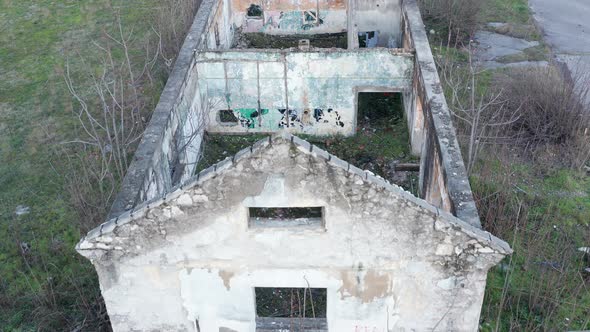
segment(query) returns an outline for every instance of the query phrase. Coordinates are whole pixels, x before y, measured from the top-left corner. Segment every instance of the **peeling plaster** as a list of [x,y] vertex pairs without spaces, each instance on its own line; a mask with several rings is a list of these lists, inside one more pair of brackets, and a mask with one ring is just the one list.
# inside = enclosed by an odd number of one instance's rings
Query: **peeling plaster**
[[223,283],[227,290],[229,291],[230,289],[230,281],[234,274],[233,272],[225,271],[221,271],[220,269],[219,274],[219,276],[223,279]]
[[341,276],[343,283],[342,287],[338,290],[343,298],[348,297],[355,297],[360,299],[364,303],[369,303],[381,298],[382,298],[392,295],[392,288],[390,275],[373,270],[364,271],[360,270],[355,272],[348,271],[346,272],[342,272]]

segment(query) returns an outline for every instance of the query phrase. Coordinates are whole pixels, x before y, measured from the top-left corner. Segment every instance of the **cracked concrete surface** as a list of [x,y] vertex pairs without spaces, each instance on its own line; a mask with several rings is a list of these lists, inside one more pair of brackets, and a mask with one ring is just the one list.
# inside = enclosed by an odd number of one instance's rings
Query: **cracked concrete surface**
[[478,52],[481,60],[487,61],[497,59],[495,58],[519,53],[525,49],[532,47],[538,46],[540,42],[534,41],[529,41],[522,39],[487,31],[478,31],[475,36],[480,45]]
[[475,52],[475,57],[483,67],[493,69],[503,67],[511,67],[534,66],[534,65],[543,66],[547,65],[547,61],[523,61],[508,63],[499,62],[498,60],[506,56],[515,55],[521,53],[526,49],[538,46],[540,42],[536,41],[528,41],[524,39],[509,36],[489,31],[478,31],[475,36],[478,46]]

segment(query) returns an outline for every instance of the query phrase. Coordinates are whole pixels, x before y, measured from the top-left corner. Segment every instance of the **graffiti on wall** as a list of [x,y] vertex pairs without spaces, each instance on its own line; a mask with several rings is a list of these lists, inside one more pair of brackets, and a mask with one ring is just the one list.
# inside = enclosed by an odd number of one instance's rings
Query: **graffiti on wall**
[[[231,111],[235,117],[233,121],[235,124],[248,129],[266,129],[272,131],[284,128],[297,128],[302,129],[313,126],[316,124],[321,124],[332,125],[341,127],[345,126],[340,114],[332,108],[325,108],[287,109],[285,108],[277,109],[238,108]],[[224,117],[220,117],[220,121],[227,126],[228,121],[223,121]]]
[[255,128],[260,126],[262,120],[262,116],[269,113],[269,109],[262,109],[258,110],[258,109],[243,108],[236,110],[236,115],[241,126],[245,128]]
[[344,122],[343,122],[339,113],[331,108],[328,108],[325,113],[324,110],[324,109],[318,108],[314,109],[314,117],[317,123],[329,123],[334,120],[335,125],[342,127],[344,127]]
[[[298,109],[281,109],[277,110],[283,115],[279,123],[279,128],[293,128],[297,127],[301,129],[307,126],[311,126],[317,123],[327,124],[332,123],[337,126],[344,127],[344,124],[338,111],[333,110],[332,108],[328,108],[325,110],[321,108],[314,108],[312,113],[311,109],[296,110]],[[316,122],[312,121],[313,118]]]
[[322,25],[324,25],[325,13],[321,13],[318,15],[314,10],[304,11],[265,11],[263,15],[251,15],[249,8],[244,27],[243,26],[244,32],[268,32],[272,30],[301,31],[307,31]]
[[303,128],[303,124],[300,119],[298,111],[293,109],[280,109],[278,110],[283,116],[278,124],[279,128],[286,128],[295,127],[298,125],[302,128]]

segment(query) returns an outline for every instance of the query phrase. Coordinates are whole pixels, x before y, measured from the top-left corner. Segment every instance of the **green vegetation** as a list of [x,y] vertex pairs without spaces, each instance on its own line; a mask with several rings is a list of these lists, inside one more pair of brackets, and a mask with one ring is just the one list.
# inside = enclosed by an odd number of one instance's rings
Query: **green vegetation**
[[[73,112],[77,108],[66,88],[64,74],[67,58],[71,61],[73,78],[82,85],[86,83],[82,71],[98,69],[95,62],[81,63],[80,58],[92,59],[96,49],[91,42],[105,39],[104,31],[112,31],[116,23],[115,13],[119,12],[124,26],[147,30],[145,17],[157,2],[152,0],[127,1],[97,0],[89,1],[10,0],[0,2],[0,101],[0,331],[23,331],[100,330],[105,329],[106,316],[94,270],[90,263],[75,252],[74,247],[86,229],[76,217],[66,185],[66,178],[74,162],[66,160],[61,151],[68,147],[61,142],[80,137],[80,128]],[[18,206],[29,207],[30,213],[18,216],[15,212]],[[162,84],[156,84],[153,98],[157,96]],[[144,51],[139,49],[130,51],[137,53]]]
[[[528,0],[490,0],[484,2],[480,16],[480,21],[484,24],[483,28],[497,33],[514,37],[526,39],[532,41],[540,41],[542,37],[534,23],[528,3]],[[487,23],[505,23],[497,26],[486,26]]]
[[[488,129],[485,133],[488,137],[471,173],[470,179],[483,227],[495,235],[506,240],[513,248],[514,254],[489,272],[480,326],[482,331],[549,331],[586,330],[590,328],[590,310],[589,273],[584,271],[590,264],[576,248],[590,246],[590,176],[578,165],[585,162],[583,149],[588,149],[585,137],[570,122],[569,110],[575,108],[573,122],[583,122],[583,118],[577,111],[578,105],[559,75],[554,75],[552,70],[531,70],[500,69],[475,72],[476,97],[486,101],[485,96],[504,91],[499,100],[506,100],[495,115],[482,114],[482,121],[492,121],[493,117],[522,112],[497,133]],[[485,0],[480,16],[481,26],[491,22],[506,22],[507,24],[487,28],[495,32],[531,40],[539,40],[540,36],[534,27],[526,0]],[[470,87],[469,55],[466,48],[440,47],[440,40],[432,39],[433,50],[438,60],[446,94],[452,108],[452,94],[462,100],[462,105],[469,105]],[[540,46],[527,49],[521,54],[499,59],[503,62],[547,60],[548,48],[541,42]],[[471,126],[456,116],[455,123],[462,146],[467,146]],[[553,138],[568,136],[564,142]],[[494,112],[493,104],[486,112]]]
[[535,25],[531,23],[530,24],[526,24],[508,23],[498,24],[498,22],[494,22],[494,24],[481,27],[487,30],[500,34],[511,36],[517,38],[525,39],[531,41],[539,41],[542,39],[540,34]]
[[250,146],[262,139],[269,136],[264,134],[234,135],[212,134],[206,134],[203,141],[202,155],[196,168],[197,173],[223,160],[228,157],[231,157],[241,150]]
[[480,14],[482,22],[503,22],[519,24],[531,24],[531,15],[527,0],[485,0]]
[[401,94],[395,93],[360,93],[358,101],[359,114],[356,134],[349,137],[340,136],[322,137],[303,135],[303,138],[336,156],[362,169],[368,170],[414,193],[418,192],[417,174],[409,173],[394,174],[394,163],[415,163],[418,159],[410,154],[409,137],[407,122],[404,116]]
[[253,32],[249,33],[243,33],[239,34],[238,48],[242,48],[279,49],[297,48],[299,45],[299,41],[303,39],[309,39],[311,47],[324,48],[336,48],[347,49],[347,32],[337,33],[330,33],[307,35],[296,34],[294,35],[271,35],[263,33]]
[[[359,98],[359,121],[357,125],[357,133],[351,137],[339,136],[327,136],[323,137],[308,135],[297,135],[303,138],[336,156],[362,169],[366,169],[385,178],[409,191],[414,193],[418,193],[418,174],[409,172],[394,172],[395,163],[417,163],[418,159],[410,154],[409,138],[407,122],[404,116],[401,94],[397,93],[360,93]],[[221,135],[209,134],[205,137],[204,153],[197,167],[197,172],[202,170],[228,157],[268,136],[258,134],[240,135]]]
[[590,214],[590,179],[583,174],[564,169],[552,172],[544,177],[533,174],[536,169],[529,164],[508,163],[499,159],[479,169],[472,179],[472,186],[477,199],[484,227],[509,242],[515,253],[490,271],[481,320],[482,331],[521,331],[544,330],[584,330],[590,328],[590,294],[584,269],[588,266],[578,248],[586,245],[589,238]]
[[496,59],[497,62],[504,63],[509,63],[525,61],[547,61],[549,52],[548,48],[543,44],[528,48],[523,50],[523,52],[511,55],[504,56]]

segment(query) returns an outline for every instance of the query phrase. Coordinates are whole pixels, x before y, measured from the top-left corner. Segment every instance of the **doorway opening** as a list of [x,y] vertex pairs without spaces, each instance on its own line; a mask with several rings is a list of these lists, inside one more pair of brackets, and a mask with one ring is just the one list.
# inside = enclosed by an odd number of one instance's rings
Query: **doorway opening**
[[365,123],[370,122],[374,124],[378,124],[384,121],[391,123],[396,123],[404,119],[404,108],[402,100],[402,93],[396,92],[359,92],[357,102],[358,118],[358,123]]
[[255,287],[256,313],[256,331],[262,332],[273,331],[328,331],[326,315],[327,313],[327,288],[289,288]]

